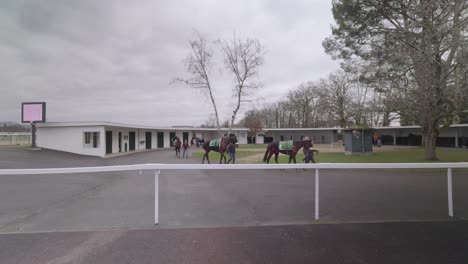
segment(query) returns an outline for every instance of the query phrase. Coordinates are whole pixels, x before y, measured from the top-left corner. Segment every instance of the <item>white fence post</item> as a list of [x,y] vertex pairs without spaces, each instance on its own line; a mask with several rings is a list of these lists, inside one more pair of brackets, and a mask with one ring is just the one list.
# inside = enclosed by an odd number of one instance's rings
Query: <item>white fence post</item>
[[448,213],[450,217],[453,217],[453,200],[452,183],[452,168],[448,168],[447,175],[447,179],[448,197]]
[[154,221],[155,225],[159,224],[159,178],[160,170],[155,170],[154,174],[155,184],[155,196],[154,200],[155,204],[154,203],[155,208],[154,215]]
[[316,168],[315,175],[315,220],[319,220],[319,170],[320,169]]

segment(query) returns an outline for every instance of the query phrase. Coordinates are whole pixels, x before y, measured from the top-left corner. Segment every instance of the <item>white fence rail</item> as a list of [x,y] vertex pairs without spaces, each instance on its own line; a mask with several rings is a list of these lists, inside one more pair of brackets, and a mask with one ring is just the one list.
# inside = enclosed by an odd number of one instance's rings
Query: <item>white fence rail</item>
[[448,216],[453,217],[452,169],[457,168],[468,168],[468,162],[461,162],[459,163],[330,163],[308,164],[144,164],[111,166],[89,167],[65,168],[20,169],[0,169],[0,175],[29,175],[52,174],[88,173],[99,172],[134,171],[150,170],[154,171],[155,185],[155,195],[154,199],[155,211],[155,224],[159,224],[159,177],[161,170],[248,170],[297,169],[315,169],[315,219],[319,220],[319,171],[325,169],[447,169]]
[[0,145],[26,145],[31,144],[31,133],[13,132],[0,132]]

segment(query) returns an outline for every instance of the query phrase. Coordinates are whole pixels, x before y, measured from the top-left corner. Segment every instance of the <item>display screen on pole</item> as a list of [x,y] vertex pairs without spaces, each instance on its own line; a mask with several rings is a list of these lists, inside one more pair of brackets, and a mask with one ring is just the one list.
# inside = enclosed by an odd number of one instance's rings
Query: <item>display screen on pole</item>
[[41,122],[45,122],[46,120],[46,103],[44,102],[24,102],[26,103],[22,103],[22,123]]

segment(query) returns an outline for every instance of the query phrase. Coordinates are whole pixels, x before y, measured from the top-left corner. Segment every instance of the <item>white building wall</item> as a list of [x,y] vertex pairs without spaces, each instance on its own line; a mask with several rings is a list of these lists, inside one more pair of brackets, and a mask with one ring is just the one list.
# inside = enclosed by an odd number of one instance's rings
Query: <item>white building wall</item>
[[238,138],[238,144],[246,144],[248,143],[247,136],[248,135],[247,131],[238,131],[237,140]]
[[157,147],[157,132],[159,131],[155,130],[151,130],[150,132],[152,133],[151,138],[152,141],[151,146],[152,149],[156,149]]
[[264,134],[260,133],[257,133],[256,136],[256,144],[264,144]]
[[[138,130],[137,143],[137,149],[142,150],[146,149],[146,132],[151,132],[152,134],[155,133],[151,130],[145,129],[140,129]],[[151,140],[152,142],[152,139]]]
[[[37,146],[42,148],[51,149],[68,152],[85,155],[104,157],[105,155],[105,131],[103,126],[90,126],[88,127],[37,127],[36,136],[37,134]],[[84,132],[99,132],[99,148],[85,147],[84,140]]]
[[[130,149],[129,142],[129,132],[133,131],[134,133],[135,131],[135,150],[145,149],[145,144],[141,144],[138,142],[146,140],[145,139],[145,134],[143,133],[147,130],[144,130],[133,128],[110,127],[106,127],[105,130],[108,131],[112,131],[112,153],[119,153],[119,149],[118,136],[120,131],[122,134],[121,148],[121,152],[130,152],[129,147]],[[125,143],[127,146],[127,151],[125,151]],[[127,137],[126,139],[124,138]]]
[[167,130],[165,131],[164,132],[164,146],[165,148],[169,148],[171,147],[170,143],[171,145],[171,132],[172,132],[174,131]]

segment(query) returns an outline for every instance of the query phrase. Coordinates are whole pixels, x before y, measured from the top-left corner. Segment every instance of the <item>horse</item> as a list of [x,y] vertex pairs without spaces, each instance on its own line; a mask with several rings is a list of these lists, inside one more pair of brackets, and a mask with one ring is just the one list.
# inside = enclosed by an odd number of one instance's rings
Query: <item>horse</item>
[[176,138],[174,144],[175,151],[176,153],[176,157],[179,157],[180,159],[181,146],[181,142],[179,138]]
[[211,164],[209,160],[209,152],[212,151],[219,152],[220,154],[220,165],[222,162],[224,158],[224,162],[226,165],[226,158],[224,154],[226,150],[228,145],[231,143],[236,144],[237,142],[237,137],[235,136],[231,136],[229,137],[225,137],[220,140],[219,145],[218,147],[213,147],[209,145],[211,141],[207,141],[203,143],[202,147],[205,151],[205,153],[203,157],[202,164],[204,164],[205,159],[205,157],[209,164]]
[[300,141],[293,141],[293,145],[291,149],[289,150],[280,150],[279,147],[280,142],[278,141],[269,143],[267,146],[263,161],[269,164],[269,162],[273,154],[275,155],[275,159],[276,163],[280,163],[278,161],[278,157],[279,153],[289,155],[289,162],[294,161],[295,164],[296,162],[296,155],[301,148],[304,147],[308,149],[312,146],[312,142],[309,140],[304,140]]

